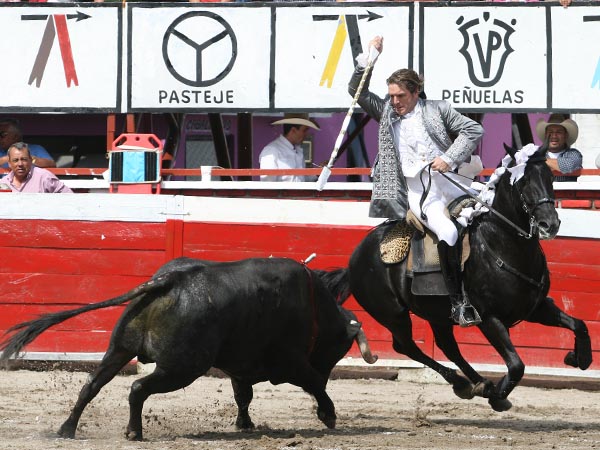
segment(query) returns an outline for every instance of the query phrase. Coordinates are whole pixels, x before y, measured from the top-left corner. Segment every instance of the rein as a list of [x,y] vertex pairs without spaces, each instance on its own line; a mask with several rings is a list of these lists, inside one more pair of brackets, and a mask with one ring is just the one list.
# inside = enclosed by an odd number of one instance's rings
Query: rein
[[[550,201],[554,203],[554,200],[545,198],[541,200],[535,205],[533,209],[529,210],[527,205],[521,192],[519,192],[523,207],[530,217],[529,226],[530,226],[529,233],[507,218],[490,205],[480,199],[459,183],[454,180],[443,172],[439,172],[441,175],[466,194],[472,199],[481,204],[511,227],[517,230],[518,234],[526,239],[530,239],[534,236],[535,222],[532,212],[539,206]],[[431,182],[431,176],[429,176],[430,181],[427,190],[423,192],[420,203],[421,207],[428,193]],[[431,171],[431,163],[427,166]],[[422,219],[424,214],[422,212]],[[426,221],[426,215],[424,219]]]

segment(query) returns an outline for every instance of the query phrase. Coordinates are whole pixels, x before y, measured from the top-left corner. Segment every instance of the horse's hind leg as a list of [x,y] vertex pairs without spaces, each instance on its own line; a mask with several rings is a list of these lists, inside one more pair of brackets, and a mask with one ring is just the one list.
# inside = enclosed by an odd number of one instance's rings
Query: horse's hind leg
[[387,328],[392,331],[393,339],[393,346],[394,350],[406,356],[429,367],[441,375],[448,383],[452,385],[454,391],[457,396],[464,399],[469,399],[473,398],[472,390],[473,386],[467,379],[461,376],[453,369],[447,367],[439,363],[427,355],[418,347],[414,341],[412,333],[412,322],[408,310],[404,310],[401,314],[397,315],[393,321],[380,319],[380,322]]
[[585,370],[592,364],[592,356],[591,341],[589,336],[588,329],[584,321],[573,317],[565,313],[557,307],[552,298],[546,297],[527,319],[527,321],[548,326],[567,328],[573,332],[575,336],[575,341],[574,350],[567,353],[564,360],[565,364]]
[[104,385],[114,378],[117,374],[135,355],[129,353],[112,351],[109,349],[99,365],[93,373],[88,378],[81,390],[75,405],[66,421],[63,423],[58,432],[59,435],[66,438],[74,438],[77,426],[84,409],[87,405],[98,393]]

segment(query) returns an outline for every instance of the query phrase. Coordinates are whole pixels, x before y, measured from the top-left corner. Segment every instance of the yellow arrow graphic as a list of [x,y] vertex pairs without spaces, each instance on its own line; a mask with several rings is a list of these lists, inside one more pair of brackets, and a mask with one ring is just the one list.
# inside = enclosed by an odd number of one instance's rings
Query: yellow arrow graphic
[[346,23],[344,15],[340,15],[337,28],[324,70],[320,82],[320,86],[323,86],[327,81],[327,87],[331,88],[337,67],[347,35]]

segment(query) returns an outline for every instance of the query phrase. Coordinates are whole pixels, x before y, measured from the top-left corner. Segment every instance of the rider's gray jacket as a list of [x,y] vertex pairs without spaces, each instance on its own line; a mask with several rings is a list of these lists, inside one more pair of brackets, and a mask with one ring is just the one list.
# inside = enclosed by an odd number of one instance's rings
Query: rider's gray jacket
[[[370,74],[369,73],[357,102],[365,112],[379,123],[378,154],[373,166],[373,186],[369,216],[394,219],[404,219],[408,210],[407,185],[400,163],[398,150],[395,145],[393,135],[393,123],[403,119],[393,109],[388,95],[383,99],[369,91]],[[477,146],[483,135],[483,128],[476,122],[464,116],[455,110],[445,101],[420,100],[425,128],[434,143],[441,149],[446,150],[442,158],[451,165],[456,166],[468,159]],[[357,66],[349,83],[348,90],[353,98],[360,83],[364,68]],[[431,161],[437,156],[432,149]]]

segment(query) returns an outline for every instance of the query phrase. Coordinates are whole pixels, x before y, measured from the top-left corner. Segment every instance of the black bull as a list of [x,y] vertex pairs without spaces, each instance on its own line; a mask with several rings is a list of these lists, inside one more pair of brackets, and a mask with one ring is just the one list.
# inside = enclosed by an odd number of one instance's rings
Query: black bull
[[152,394],[169,392],[186,387],[213,367],[219,368],[230,377],[238,410],[236,427],[246,429],[254,427],[248,412],[253,395],[253,384],[264,381],[278,384],[287,382],[302,388],[317,399],[317,417],[328,427],[334,427],[336,421],[335,408],[325,389],[332,369],[347,352],[356,338],[366,362],[374,362],[359,324],[351,313],[338,306],[334,296],[347,294],[336,290],[342,283],[333,272],[312,271],[302,264],[289,259],[272,258],[220,263],[180,258],[165,264],[151,280],[118,297],[72,310],[44,315],[37,319],[16,325],[8,332],[17,332],[1,344],[3,361],[18,353],[21,349],[50,327],[82,313],[129,302],[113,330],[108,349],[99,365],[82,388],[70,415],[58,431],[61,436],[73,438],[83,410],[98,393],[128,362],[137,357],[140,362],[156,362],[156,368],[152,373],[133,382],[129,396],[130,414],[126,435],[131,440],[142,440],[142,409],[145,400]]

